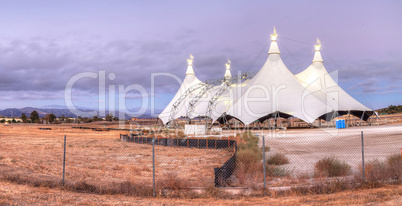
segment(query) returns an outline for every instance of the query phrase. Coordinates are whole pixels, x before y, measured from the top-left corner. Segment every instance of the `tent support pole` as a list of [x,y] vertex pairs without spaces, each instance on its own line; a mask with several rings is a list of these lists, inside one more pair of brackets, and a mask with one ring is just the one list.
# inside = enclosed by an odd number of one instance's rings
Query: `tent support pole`
[[332,112],[334,113],[332,113],[330,121],[327,127],[328,129],[332,123],[333,120],[335,115],[335,111]]
[[283,128],[282,122],[280,118],[281,118],[279,112],[278,113],[278,117],[280,125],[280,128]]
[[361,122],[360,126],[361,125],[364,123],[362,122],[364,115],[365,111],[363,111],[360,121]]

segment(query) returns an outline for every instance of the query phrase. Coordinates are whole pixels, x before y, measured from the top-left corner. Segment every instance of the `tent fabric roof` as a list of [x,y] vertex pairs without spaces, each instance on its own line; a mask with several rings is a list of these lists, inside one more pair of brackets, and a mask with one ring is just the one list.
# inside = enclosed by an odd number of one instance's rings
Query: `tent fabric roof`
[[314,58],[312,64],[308,68],[301,72],[295,75],[295,76],[304,87],[308,90],[312,91],[319,98],[323,101],[326,101],[330,111],[361,111],[369,113],[373,111],[356,100],[343,90],[331,76],[328,72],[324,66],[322,58],[320,52],[320,44],[317,44],[315,53]]
[[[315,47],[315,53],[312,64],[305,70],[296,75],[292,74],[281,60],[279,48],[277,42],[277,35],[274,28],[274,34],[271,35],[271,43],[267,60],[258,73],[251,79],[241,82],[231,84],[227,90],[221,95],[218,91],[224,87],[224,84],[214,86],[203,83],[196,78],[192,65],[192,58],[188,60],[188,66],[185,79],[179,90],[163,112],[158,116],[165,124],[169,122],[170,115],[181,96],[194,85],[199,85],[204,84],[210,89],[205,93],[200,93],[202,89],[193,90],[178,106],[174,115],[174,119],[188,115],[190,119],[202,116],[209,116],[213,121],[222,121],[222,117],[237,119],[247,125],[257,120],[262,121],[272,117],[276,114],[280,114],[281,117],[296,117],[310,123],[318,118],[325,119],[349,112],[365,120],[374,113],[373,111],[356,100],[344,91],[332,78],[325,69],[320,51],[320,41]],[[212,112],[207,114],[207,109],[210,101],[216,94],[220,95],[214,103]],[[225,79],[231,78],[230,69],[230,60],[226,66]],[[197,96],[203,96],[195,102],[193,110],[188,110],[190,102]]]
[[284,64],[281,59],[279,49],[276,40],[272,40],[267,60],[255,77],[248,82],[248,86],[244,87],[244,91],[240,97],[226,113],[229,115],[236,117],[246,124],[249,124],[263,117],[276,112],[282,113],[297,117],[307,122],[312,122],[318,117],[326,112],[326,105],[304,88]]
[[[178,91],[171,101],[163,111],[158,116],[159,120],[160,118],[164,124],[168,123],[173,106],[182,95],[189,89],[198,84],[202,84],[202,83],[195,75],[193,68],[192,62],[192,58],[187,60],[188,62],[188,69],[187,67],[186,75]],[[174,119],[180,118],[182,116],[186,115],[186,110],[187,112],[188,105],[191,100],[199,90],[196,90],[178,106],[176,114],[174,115]]]

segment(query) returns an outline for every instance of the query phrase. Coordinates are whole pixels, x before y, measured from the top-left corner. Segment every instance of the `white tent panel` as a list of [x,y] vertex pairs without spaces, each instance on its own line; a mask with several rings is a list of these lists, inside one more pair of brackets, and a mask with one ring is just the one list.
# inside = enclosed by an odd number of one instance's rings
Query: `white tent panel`
[[[188,59],[188,67],[186,72],[186,76],[181,86],[176,94],[168,105],[158,116],[162,121],[165,124],[167,124],[169,120],[170,115],[173,108],[172,109],[173,106],[182,95],[189,89],[193,86],[202,83],[195,75],[192,64],[192,59]],[[196,90],[190,94],[189,97],[184,100],[178,107],[174,116],[174,119],[180,118],[182,116],[186,115],[187,107],[188,109],[188,104],[191,100],[197,94],[199,90]]]
[[352,111],[352,110],[372,112],[373,111],[356,100],[343,90],[331,76],[327,71],[324,66],[322,58],[320,52],[320,46],[319,42],[316,46],[316,50],[312,64],[305,70],[296,75],[295,76],[302,85],[307,89],[311,91],[320,91],[314,93],[318,98],[326,100],[330,110],[337,111]]

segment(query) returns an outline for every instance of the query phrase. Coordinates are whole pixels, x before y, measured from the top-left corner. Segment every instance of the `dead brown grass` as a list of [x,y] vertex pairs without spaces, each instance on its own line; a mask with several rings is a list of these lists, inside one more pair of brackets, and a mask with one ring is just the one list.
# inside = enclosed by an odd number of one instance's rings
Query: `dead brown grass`
[[[402,159],[400,154],[395,154],[393,155],[389,155],[386,160],[382,161],[376,159],[365,163],[365,181],[369,184],[378,184],[391,183],[389,182],[395,183],[402,182]],[[359,173],[355,175],[355,178],[360,180],[362,179],[361,175],[363,171],[362,170],[362,165],[359,165]]]
[[321,159],[315,163],[315,176],[324,176],[328,177],[345,176],[350,175],[352,171],[351,166],[346,163],[333,156],[328,156],[330,157],[325,157]]
[[[0,205],[87,205],[401,205],[402,201],[402,185],[389,185],[379,188],[363,188],[329,194],[319,195],[297,195],[283,196],[279,195],[275,196],[257,197],[239,197],[234,199],[228,198],[220,199],[208,197],[204,197],[195,199],[189,198],[169,198],[159,197],[155,198],[115,195],[99,195],[88,193],[78,193],[70,191],[64,191],[56,188],[34,187],[27,185],[20,185],[8,182],[0,181]],[[210,192],[218,192],[214,187]]]
[[[152,165],[151,146],[122,142],[118,139],[120,131],[109,131],[95,132],[88,130],[71,129],[70,125],[62,125],[52,126],[52,130],[48,131],[39,130],[39,125],[17,125],[0,130],[0,166],[0,185],[6,185],[15,190],[11,191],[0,186],[0,203],[25,204],[46,204],[53,201],[59,204],[108,204],[104,202],[114,204],[153,204],[154,199],[139,200],[133,197],[123,197],[118,195],[139,196],[147,197],[152,195]],[[200,196],[178,192],[170,197],[193,198],[205,198],[211,202],[201,200],[155,199],[158,204],[227,204],[222,200],[210,199],[210,197],[229,198],[213,187],[213,167],[221,166],[230,156],[232,152],[224,150],[207,150],[156,146],[157,188],[171,188],[178,191],[188,187],[208,187],[206,195]],[[355,182],[348,180],[335,180],[333,181],[323,181],[310,187],[299,187],[288,192],[269,191],[270,197],[275,199],[259,198],[247,198],[239,197],[235,200],[230,200],[234,204],[265,204],[270,201],[274,204],[320,204],[322,200],[333,204],[363,204],[368,203],[355,198],[367,198],[372,202],[393,201],[391,197],[380,193],[377,199],[373,196],[356,195],[347,199],[338,194],[351,195],[359,193],[363,190],[367,191],[379,186],[396,188],[397,192],[390,192],[396,197],[400,197],[402,193],[399,185],[364,185],[358,188]],[[251,187],[260,188],[262,182],[262,163],[257,161],[252,165],[245,165],[238,167],[247,170],[261,171],[248,173],[244,180]],[[66,184],[61,186],[61,170],[63,142],[62,138],[65,133],[68,137],[67,144]],[[390,158],[389,162],[394,166],[396,172],[400,171],[400,162],[395,158]],[[67,194],[65,199],[47,195],[49,192]],[[287,185],[299,180],[286,177]],[[339,198],[343,200],[332,201],[331,198]],[[380,187],[379,191],[389,191]],[[322,193],[329,196],[316,196]],[[101,194],[104,196],[95,196],[91,194]],[[124,199],[127,203],[122,203],[120,199]],[[172,174],[167,171],[178,171]],[[107,201],[105,197],[115,201]],[[20,195],[27,194],[28,198]],[[277,173],[282,171],[271,170]],[[271,182],[270,186],[277,184]]]
[[[14,176],[2,177],[8,180],[23,184],[27,181],[26,177],[31,177],[29,185],[35,186],[42,183],[48,187],[56,187],[62,179],[63,137],[67,134],[66,169],[66,182],[70,182],[71,188],[81,188],[86,185],[89,191],[94,190],[97,194],[109,190],[113,193],[120,193],[116,192],[121,185],[132,185],[136,186],[138,182],[148,186],[152,186],[152,145],[122,142],[118,139],[121,131],[96,131],[70,128],[76,125],[51,125],[52,130],[38,130],[44,125],[26,124],[14,124],[16,125],[0,128],[0,156],[4,158],[0,159],[0,171],[7,170],[9,174],[16,173],[19,177]],[[174,148],[162,146],[155,146],[156,160],[156,178],[163,178],[167,171],[175,171],[193,187],[209,185],[214,185],[214,167],[220,166],[230,157],[231,153],[225,150],[213,150],[186,148]],[[106,189],[105,185],[116,185],[116,189]],[[131,194],[134,192],[123,192],[123,194]],[[34,180],[31,178],[39,178]],[[91,189],[93,185],[95,189]]]
[[276,153],[274,154],[269,156],[267,160],[267,163],[271,165],[282,165],[287,164],[289,163],[289,159],[282,153]]

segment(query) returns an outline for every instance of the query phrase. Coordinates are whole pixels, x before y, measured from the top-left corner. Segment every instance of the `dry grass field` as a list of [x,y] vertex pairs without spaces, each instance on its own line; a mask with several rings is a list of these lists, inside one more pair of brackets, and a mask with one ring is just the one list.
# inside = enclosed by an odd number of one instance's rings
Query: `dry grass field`
[[387,186],[375,189],[363,189],[323,195],[310,195],[298,196],[300,195],[265,197],[238,197],[233,199],[201,198],[196,199],[184,198],[165,198],[161,197],[153,198],[134,197],[119,195],[102,195],[72,192],[49,188],[26,186],[28,185],[19,185],[0,181],[0,205],[92,205],[385,205],[394,206],[402,204],[402,185]]
[[[349,190],[324,195],[290,193],[285,195],[270,191],[268,197],[242,197],[230,198],[226,196],[208,195],[193,199],[189,196],[178,198],[149,197],[152,193],[152,145],[120,142],[119,135],[128,132],[116,131],[96,131],[71,128],[74,124],[53,125],[15,124],[11,126],[0,126],[0,205],[6,204],[29,205],[190,205],[263,205],[267,204],[280,205],[360,205],[364,204],[377,205],[402,205],[402,185],[387,185],[380,188],[369,187]],[[214,167],[221,166],[233,153],[225,150],[182,148],[156,146],[156,177],[158,189],[165,185],[174,186],[178,184],[182,187],[198,187],[213,188],[214,182]],[[319,159],[324,155],[314,154],[318,151],[326,151],[335,145],[334,141],[329,141],[334,145],[324,146],[319,143],[327,139],[317,139],[313,141],[304,140],[299,146],[296,137],[307,133],[303,131],[288,131],[285,138],[271,138],[266,140],[273,151],[281,151],[290,157],[290,164],[292,168],[296,167],[295,160],[302,157],[308,159]],[[402,139],[398,130],[381,139],[381,135],[373,135],[368,148],[379,146],[378,154],[396,152],[387,150],[390,146],[395,149],[402,147]],[[67,135],[66,170],[66,186],[61,186],[64,135]],[[358,136],[342,135],[342,133],[353,132],[355,130],[344,130],[334,139],[358,140]],[[341,154],[355,147],[351,145],[348,147],[339,147],[333,150]],[[104,123],[78,125],[88,127],[104,127]],[[322,131],[308,130],[310,135],[316,135],[321,136]],[[138,187],[137,191],[131,192],[125,190],[132,187]],[[300,180],[289,178],[288,182],[292,184]],[[50,128],[53,130],[38,130],[44,127]],[[309,151],[304,153],[296,153],[300,150]],[[114,124],[105,127],[118,127]],[[377,144],[382,139],[384,144]],[[270,185],[275,186],[274,182],[270,181]],[[367,130],[376,128],[370,126]],[[355,148],[358,153],[360,148]],[[290,155],[293,151],[295,156]]]
[[[65,134],[67,135],[66,160],[66,181],[75,182],[82,182],[99,185],[109,185],[115,183],[122,183],[128,181],[152,186],[152,145],[121,142],[119,138],[120,131],[105,131],[99,132],[90,130],[72,129],[70,125],[59,125],[51,126],[45,125],[15,124],[11,126],[0,126],[0,172],[4,174],[18,174],[18,176],[62,181],[63,140]],[[189,185],[194,187],[214,185],[214,167],[220,166],[230,157],[231,153],[225,150],[211,150],[155,146],[156,160],[156,176],[159,180],[165,177],[177,176],[188,181]],[[49,127],[53,130],[39,130],[40,127]],[[171,174],[174,170],[175,174]]]

